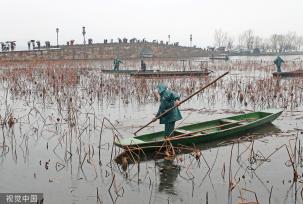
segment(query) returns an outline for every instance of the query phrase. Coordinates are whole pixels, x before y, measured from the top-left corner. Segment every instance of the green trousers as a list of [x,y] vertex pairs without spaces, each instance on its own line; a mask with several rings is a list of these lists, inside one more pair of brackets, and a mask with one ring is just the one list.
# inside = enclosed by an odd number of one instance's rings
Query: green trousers
[[165,123],[165,132],[164,130],[165,136],[173,136],[172,132],[173,132],[175,125],[175,121],[173,122]]
[[117,71],[119,71],[119,65],[117,64],[114,65],[114,70]]

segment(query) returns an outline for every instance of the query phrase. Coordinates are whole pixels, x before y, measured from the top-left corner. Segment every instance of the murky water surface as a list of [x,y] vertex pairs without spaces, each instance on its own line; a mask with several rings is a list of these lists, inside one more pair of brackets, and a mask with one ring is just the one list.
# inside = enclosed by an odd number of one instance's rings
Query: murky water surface
[[[147,79],[134,78],[124,75],[102,74],[99,68],[111,68],[109,62],[96,62],[92,65],[93,69],[78,71],[76,62],[65,66],[63,62],[50,66],[33,64],[17,65],[23,69],[13,70],[2,70],[0,82],[0,121],[1,125],[0,138],[0,192],[43,192],[46,203],[190,203],[245,203],[249,202],[270,203],[302,203],[302,184],[303,94],[303,78],[274,79],[271,74],[274,70],[271,57],[255,58],[234,58],[230,61],[215,61],[202,65],[215,72],[206,77]],[[236,138],[209,144],[198,145],[190,153],[180,154],[172,159],[145,160],[137,164],[129,164],[127,170],[123,171],[121,166],[113,160],[123,151],[112,145],[114,136],[131,137],[133,132],[150,121],[157,111],[158,106],[157,97],[154,93],[156,85],[161,81],[165,83],[184,98],[208,83],[229,69],[230,74],[180,107],[183,117],[176,125],[183,125],[269,108],[282,108],[285,112],[271,124]],[[180,70],[184,68],[180,61],[168,61],[154,60],[147,63],[152,70],[162,68]],[[284,70],[303,69],[300,57],[288,57]],[[141,134],[162,130],[164,126],[154,123],[142,131]],[[191,70],[200,70],[201,64],[195,59],[190,65]],[[124,63],[124,67],[138,67],[138,62],[129,61]],[[106,117],[112,125],[106,119],[102,130],[102,122]],[[294,173],[297,175],[294,183]]]

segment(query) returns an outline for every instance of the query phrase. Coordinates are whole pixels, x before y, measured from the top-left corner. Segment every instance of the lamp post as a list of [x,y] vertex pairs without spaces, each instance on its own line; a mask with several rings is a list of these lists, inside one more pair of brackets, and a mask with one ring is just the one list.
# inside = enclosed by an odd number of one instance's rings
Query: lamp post
[[168,35],[168,44],[170,44],[170,37],[172,36]]
[[58,38],[59,28],[56,28],[57,38],[57,47],[59,47]]
[[85,35],[86,34],[85,27],[83,25],[82,29],[83,41],[84,39],[83,44],[85,45],[86,44]]
[[192,34],[190,34],[190,47],[192,47]]

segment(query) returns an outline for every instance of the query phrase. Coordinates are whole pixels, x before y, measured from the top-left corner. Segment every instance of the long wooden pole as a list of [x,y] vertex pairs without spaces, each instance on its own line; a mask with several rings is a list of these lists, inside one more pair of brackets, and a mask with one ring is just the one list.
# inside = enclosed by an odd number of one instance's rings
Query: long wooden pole
[[162,116],[166,114],[175,108],[179,106],[190,99],[191,98],[199,93],[210,86],[215,83],[220,79],[229,73],[229,71],[226,72],[222,75],[217,78],[213,81],[207,85],[198,90],[189,96],[185,99],[181,101],[178,105],[174,105],[174,106],[168,109],[155,118],[156,119],[149,122],[149,123],[139,129],[135,132],[134,133],[136,136],[136,132],[137,133],[149,125],[154,122],[158,119],[162,117]]

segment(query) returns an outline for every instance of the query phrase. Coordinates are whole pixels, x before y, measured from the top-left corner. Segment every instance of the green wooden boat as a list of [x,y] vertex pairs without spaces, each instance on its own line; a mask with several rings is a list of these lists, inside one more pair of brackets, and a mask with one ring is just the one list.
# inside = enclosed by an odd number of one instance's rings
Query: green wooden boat
[[[180,145],[184,145],[191,146],[197,144],[209,142],[213,141],[232,137],[237,136],[264,125],[270,123],[280,116],[283,110],[279,109],[269,109],[266,110],[233,116],[209,121],[189,125],[176,128],[173,136],[169,137],[169,141],[171,146],[177,147]],[[158,132],[122,139],[114,141],[116,145],[126,150],[135,149],[142,149],[145,151],[157,150],[163,147],[167,143],[167,139],[165,139],[163,131]]]
[[169,76],[167,77],[178,76],[206,76],[210,74],[210,72],[206,70],[202,70],[204,71],[164,71],[146,72],[141,72],[131,73],[130,75],[133,77],[162,77]]
[[[104,69],[100,71],[104,72],[102,73],[113,74],[129,74],[127,75],[133,74],[140,73],[143,71],[139,70],[123,69],[117,70],[110,70]],[[153,70],[147,70],[143,73],[148,73],[153,72]]]

